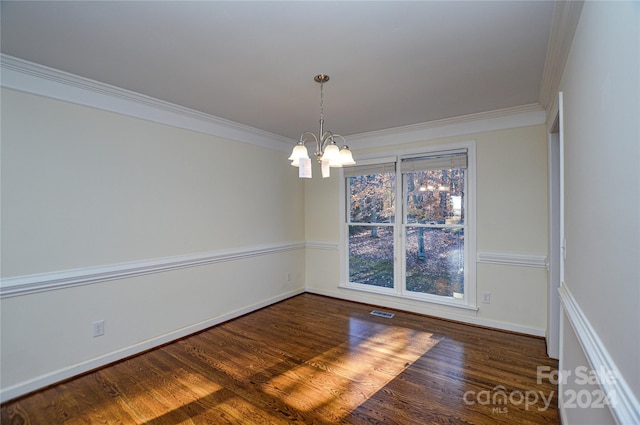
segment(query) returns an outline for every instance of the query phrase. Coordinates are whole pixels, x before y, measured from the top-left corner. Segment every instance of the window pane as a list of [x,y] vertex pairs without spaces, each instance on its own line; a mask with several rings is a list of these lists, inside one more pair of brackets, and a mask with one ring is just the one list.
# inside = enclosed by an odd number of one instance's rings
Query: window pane
[[440,228],[406,227],[406,289],[409,291],[451,297],[455,293],[464,294],[464,232],[462,228]]
[[395,220],[395,202],[394,198],[395,184],[395,173],[380,173],[376,174],[349,177],[348,182],[350,213],[350,222],[355,223],[393,223]]
[[385,226],[349,226],[349,281],[369,285],[390,288],[394,287],[394,268],[393,227]]
[[455,224],[462,224],[464,220],[464,187],[465,169],[444,169],[404,173],[407,210],[406,217],[406,223]]

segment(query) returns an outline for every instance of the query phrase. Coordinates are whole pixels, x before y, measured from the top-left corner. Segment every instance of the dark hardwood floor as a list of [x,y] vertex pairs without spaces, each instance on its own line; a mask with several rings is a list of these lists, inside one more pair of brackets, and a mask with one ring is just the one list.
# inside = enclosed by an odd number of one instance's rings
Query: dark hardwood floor
[[547,381],[537,382],[537,366],[557,367],[557,362],[545,356],[545,340],[394,311],[396,317],[389,319],[369,315],[373,307],[310,294],[303,294],[143,354],[2,405],[1,424],[291,424],[558,424],[557,388]]

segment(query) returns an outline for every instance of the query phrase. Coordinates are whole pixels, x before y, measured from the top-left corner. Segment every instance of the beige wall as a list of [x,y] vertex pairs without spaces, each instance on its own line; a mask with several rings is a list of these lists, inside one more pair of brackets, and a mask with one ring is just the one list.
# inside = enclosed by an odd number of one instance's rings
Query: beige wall
[[[579,366],[596,367],[586,359],[602,359],[628,386],[627,392],[619,392],[618,397],[626,397],[626,413],[635,410],[635,418],[627,423],[636,423],[640,418],[640,269],[638,265],[640,254],[640,142],[640,28],[640,6],[638,2],[585,2],[560,86],[564,102],[565,188],[565,235],[567,242],[565,269],[565,285],[570,290],[584,326],[577,335],[573,325],[563,326],[560,360],[563,369],[572,370]],[[564,409],[565,423],[595,423],[601,415],[597,409]],[[564,324],[570,318],[576,323],[575,312],[565,310]],[[596,423],[614,423],[610,418]],[[595,417],[594,422],[585,421],[585,417]]]
[[[443,138],[386,148],[356,152],[361,155],[389,155],[399,150],[464,141],[475,140],[477,153],[477,250],[510,254],[532,254],[546,256],[548,248],[547,211],[547,146],[545,125],[480,133],[457,137]],[[307,249],[306,284],[308,290],[350,299],[393,307],[496,327],[544,335],[546,327],[546,311],[547,277],[545,268],[538,268],[489,264],[477,264],[477,288],[478,296],[484,292],[491,292],[491,304],[478,303],[478,313],[420,302],[338,288],[340,276],[340,251],[327,249]],[[337,175],[328,179],[316,179],[306,182],[305,191],[306,213],[306,239],[340,244],[339,195],[341,180]]]
[[[1,299],[1,368],[3,399],[148,347],[149,341],[162,342],[300,291],[304,289],[304,219],[303,186],[292,167],[287,166],[285,153],[3,88],[2,93],[2,278],[7,278],[102,266],[206,252],[218,253],[227,250],[246,250],[278,244],[295,248],[201,266]],[[105,320],[105,336],[92,337],[92,321]]]
[[2,90],[2,209],[3,230],[2,249],[3,277],[177,255],[226,248],[302,240],[304,231],[303,188],[291,167],[283,167],[283,153],[107,112],[9,90]]
[[[340,223],[339,178],[299,180],[281,152],[3,88],[2,101],[2,279],[122,264],[206,252],[251,249],[273,244],[295,244],[306,240],[312,248],[287,250],[200,266],[2,299],[2,390],[4,399],[106,363],[268,303],[306,288],[311,291],[488,325],[542,334],[546,325],[546,277],[544,269],[486,264],[477,265],[478,293],[492,292],[492,304],[480,306],[478,314],[437,306],[338,289]],[[394,149],[477,140],[478,250],[546,255],[546,149],[544,125],[401,145]],[[105,320],[105,336],[93,339],[91,322]],[[376,149],[381,156],[390,149]],[[358,154],[377,154],[372,149]]]

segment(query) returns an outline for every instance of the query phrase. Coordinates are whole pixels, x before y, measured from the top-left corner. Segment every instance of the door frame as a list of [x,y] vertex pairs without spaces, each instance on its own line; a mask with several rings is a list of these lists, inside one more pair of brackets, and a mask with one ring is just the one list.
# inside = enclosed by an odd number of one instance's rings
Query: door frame
[[564,262],[565,254],[564,231],[564,147],[563,124],[563,92],[558,92],[558,111],[548,134],[548,168],[549,194],[549,228],[548,293],[548,309],[546,341],[548,357],[559,359],[560,349],[560,335],[561,305],[558,291],[564,280]]

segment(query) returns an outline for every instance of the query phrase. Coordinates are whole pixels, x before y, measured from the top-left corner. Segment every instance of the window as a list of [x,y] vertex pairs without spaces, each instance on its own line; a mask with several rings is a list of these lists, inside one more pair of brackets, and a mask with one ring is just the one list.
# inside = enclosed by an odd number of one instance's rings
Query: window
[[405,289],[410,292],[429,294],[448,297],[462,298],[464,293],[464,195],[466,188],[465,172],[467,167],[467,152],[432,156],[402,160],[404,215],[403,226],[405,235],[403,247],[405,270]]
[[395,256],[394,252],[395,204],[395,163],[389,163],[370,166],[364,166],[351,169],[347,179],[349,212],[348,225],[349,281],[369,285],[386,288],[394,288]]
[[395,157],[390,161],[345,168],[346,234],[344,286],[410,298],[469,307],[475,306],[475,272],[470,266],[469,259],[475,257],[475,241],[472,216],[473,206],[474,171],[472,167],[475,150],[473,144],[464,144],[465,148]]

